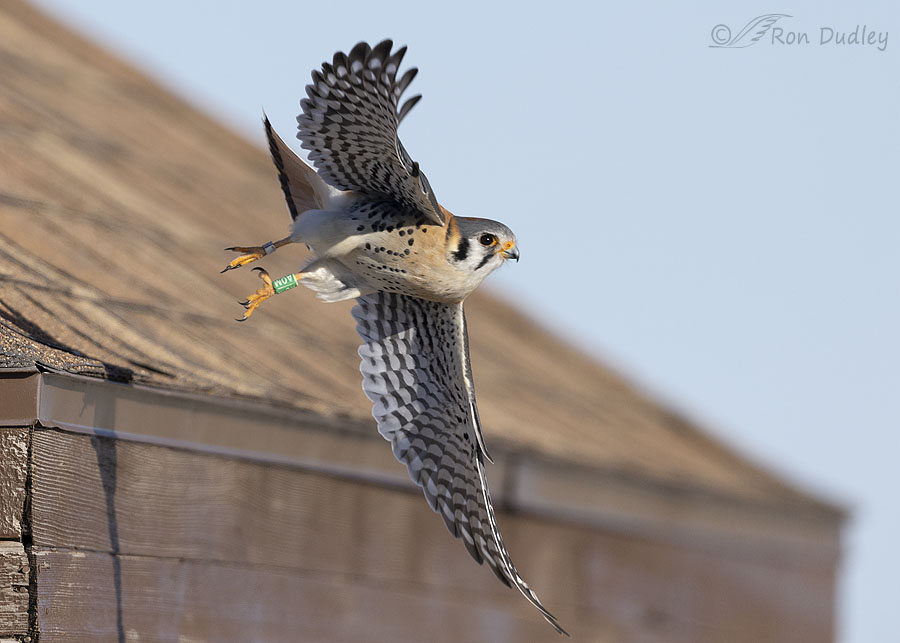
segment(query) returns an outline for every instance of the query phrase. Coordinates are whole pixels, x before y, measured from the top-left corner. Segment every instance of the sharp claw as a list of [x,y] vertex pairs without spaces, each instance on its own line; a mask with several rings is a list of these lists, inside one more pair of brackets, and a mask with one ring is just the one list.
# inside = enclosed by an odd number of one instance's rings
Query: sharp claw
[[224,249],[226,251],[235,251],[236,249],[236,247],[229,247]]
[[245,306],[249,305],[249,300],[245,300],[243,301],[238,301],[237,303],[240,305]]
[[248,318],[249,317],[245,317],[241,318],[236,318],[235,321],[239,322],[243,322],[247,320]]
[[220,271],[220,274],[224,273],[234,268],[234,266],[229,265]]
[[264,268],[259,267],[256,267],[252,268],[253,271],[264,272],[262,273],[266,272]]

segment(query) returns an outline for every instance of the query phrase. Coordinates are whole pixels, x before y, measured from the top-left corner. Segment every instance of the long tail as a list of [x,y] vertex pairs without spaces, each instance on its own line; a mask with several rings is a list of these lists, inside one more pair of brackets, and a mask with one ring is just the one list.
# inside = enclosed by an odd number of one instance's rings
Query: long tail
[[327,204],[336,191],[325,183],[312,168],[295,154],[274,131],[266,115],[264,113],[264,124],[272,159],[277,169],[280,182],[292,219],[296,220],[304,211],[317,209],[326,209]]

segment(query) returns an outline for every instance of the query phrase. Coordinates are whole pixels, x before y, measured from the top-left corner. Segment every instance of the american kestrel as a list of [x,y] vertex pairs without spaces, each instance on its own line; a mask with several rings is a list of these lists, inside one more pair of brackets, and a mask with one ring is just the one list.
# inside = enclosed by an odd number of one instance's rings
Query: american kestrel
[[293,221],[289,237],[260,246],[228,248],[245,254],[233,260],[222,272],[248,264],[290,243],[305,243],[314,255],[298,272],[273,281],[263,268],[256,268],[265,285],[243,302],[246,320],[264,300],[301,283],[327,302],[356,298],[352,313],[364,343],[359,350],[364,392],[373,403],[379,433],[387,439],[430,505],[479,564],[485,562],[505,585],[516,587],[560,634],[567,634],[515,569],[497,527],[485,475],[485,459],[491,460],[485,445],[475,398],[463,302],[485,277],[509,259],[519,259],[515,236],[505,224],[486,219],[457,217],[440,206],[426,178],[396,135],[399,123],[421,97],[417,95],[398,108],[400,98],[418,70],[412,68],[397,76],[406,47],[393,52],[391,39],[374,46],[359,42],[348,54],[340,52],[313,73],[298,119],[298,136],[316,170],[299,159],[275,133],[266,117],[264,123],[271,153]]

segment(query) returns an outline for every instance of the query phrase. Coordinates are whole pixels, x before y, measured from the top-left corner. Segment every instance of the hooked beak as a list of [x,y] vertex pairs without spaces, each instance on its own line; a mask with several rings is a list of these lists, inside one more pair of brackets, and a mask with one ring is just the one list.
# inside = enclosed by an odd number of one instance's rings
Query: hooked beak
[[520,256],[519,251],[517,247],[514,246],[505,250],[501,251],[501,256],[505,259],[515,259],[517,263]]

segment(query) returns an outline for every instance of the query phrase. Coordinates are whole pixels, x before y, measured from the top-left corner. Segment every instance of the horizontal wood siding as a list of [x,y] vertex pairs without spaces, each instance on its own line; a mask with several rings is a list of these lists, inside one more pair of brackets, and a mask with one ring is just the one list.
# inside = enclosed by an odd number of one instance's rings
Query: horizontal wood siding
[[489,600],[475,605],[464,596],[448,596],[416,587],[379,582],[370,579],[305,572],[285,568],[230,564],[210,561],[120,556],[91,552],[41,551],[37,557],[39,564],[41,642],[60,641],[258,641],[266,643],[308,641],[418,641],[422,640],[485,641],[506,640],[509,633],[517,640],[547,640],[544,625],[531,619],[517,618],[516,612]]
[[22,543],[14,541],[0,541],[0,637],[25,636],[28,632],[28,605],[29,567],[27,557]]
[[[41,640],[117,640],[120,628],[128,640],[174,640],[177,631],[189,640],[331,641],[422,640],[425,631],[429,641],[546,641],[553,633],[521,596],[499,584],[486,568],[476,566],[418,494],[293,468],[41,428],[33,433],[33,513]],[[502,512],[497,517],[520,571],[579,641],[828,641],[832,635],[833,569],[775,555],[739,556]]]

